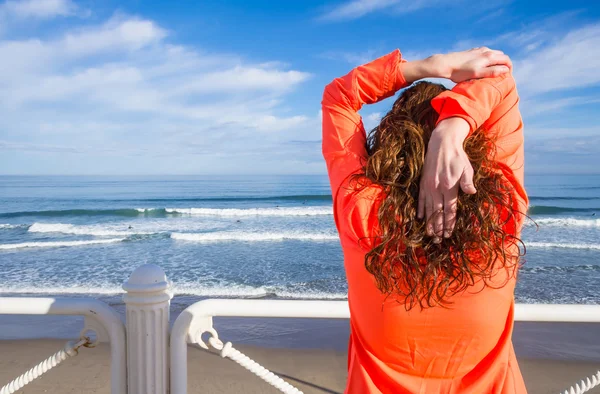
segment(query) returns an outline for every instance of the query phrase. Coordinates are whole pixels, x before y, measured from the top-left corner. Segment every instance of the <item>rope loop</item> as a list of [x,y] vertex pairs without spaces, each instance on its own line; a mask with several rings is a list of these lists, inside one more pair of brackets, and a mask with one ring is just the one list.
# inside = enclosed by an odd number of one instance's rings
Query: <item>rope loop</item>
[[225,358],[229,358],[235,362],[285,394],[303,394],[303,392],[288,383],[278,376],[262,366],[238,350],[233,347],[231,342],[223,343],[218,337],[218,335],[214,329],[208,332],[212,335],[208,340],[208,342],[212,347],[220,352],[221,357]]
[[9,383],[1,388],[0,389],[0,394],[12,394],[14,393],[41,376],[67,359],[78,354],[78,349],[83,346],[86,347],[92,347],[96,345],[91,341],[89,337],[83,336],[77,341],[70,341],[65,344],[64,348],[19,376]]
[[559,394],[583,394],[587,392],[596,387],[600,386],[600,370],[595,374],[590,377],[592,378],[588,377],[561,393]]

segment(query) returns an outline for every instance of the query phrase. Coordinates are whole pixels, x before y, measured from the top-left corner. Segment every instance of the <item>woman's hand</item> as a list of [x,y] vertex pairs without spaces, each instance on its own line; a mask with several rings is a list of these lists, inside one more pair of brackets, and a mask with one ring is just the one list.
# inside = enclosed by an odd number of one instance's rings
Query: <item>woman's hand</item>
[[510,58],[501,51],[496,50],[492,50],[486,47],[481,47],[466,51],[434,55],[426,59],[407,62],[401,65],[403,74],[408,84],[412,83],[420,79],[433,77],[450,79],[457,83],[471,79],[499,76],[508,72],[512,69],[512,64]]
[[[456,117],[446,119],[438,124],[430,139],[421,178],[417,216],[421,219],[427,218],[426,234],[434,237],[434,242],[439,243],[442,237],[450,238],[456,222],[457,206],[459,187],[467,194],[475,194],[476,190],[473,184],[473,169],[463,147],[463,143],[469,132],[469,125],[465,120]],[[421,67],[434,76],[447,78],[457,83],[471,79],[498,76],[512,71],[512,64],[509,57],[502,52],[484,47],[465,51],[433,56],[425,60],[426,64]]]
[[473,194],[477,192],[473,184],[473,169],[463,147],[463,143],[469,132],[469,124],[461,118],[454,117],[441,121],[433,132],[429,142],[421,177],[417,214],[420,219],[427,217],[426,234],[434,237],[434,243],[440,243],[442,236],[446,238],[450,237],[456,221],[458,193],[459,184],[464,193]]
[[434,55],[431,59],[441,77],[449,79],[456,83],[471,79],[475,79],[489,77],[495,77],[512,71],[512,63],[509,57],[501,51],[497,50],[492,50],[486,47],[479,47],[467,51],[457,52],[441,55]]

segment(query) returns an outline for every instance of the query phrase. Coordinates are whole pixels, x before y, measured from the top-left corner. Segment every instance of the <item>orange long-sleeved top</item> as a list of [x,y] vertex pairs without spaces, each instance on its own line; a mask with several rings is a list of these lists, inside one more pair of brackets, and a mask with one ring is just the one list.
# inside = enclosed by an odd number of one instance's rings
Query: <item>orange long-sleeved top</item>
[[[387,393],[452,394],[522,394],[527,392],[513,351],[512,340],[515,276],[500,272],[494,279],[501,286],[485,287],[480,284],[451,298],[452,305],[446,308],[436,307],[406,311],[403,301],[382,294],[376,287],[374,279],[365,269],[364,259],[371,246],[363,240],[373,235],[378,227],[377,208],[383,190],[376,185],[354,190],[349,182],[352,175],[361,172],[367,158],[366,135],[359,111],[363,104],[375,103],[391,96],[407,84],[402,72],[403,59],[397,50],[353,70],[345,76],[336,79],[325,88],[322,104],[323,153],[328,169],[334,204],[334,219],[340,236],[348,285],[351,332],[348,357],[348,377],[346,393],[353,394]],[[432,99],[432,106],[440,115],[439,121],[457,115],[469,123],[471,132],[481,127],[496,136],[497,153],[495,158],[507,180],[514,186],[515,208],[525,213],[528,202],[523,185],[523,166],[524,162],[522,122],[518,106],[518,96],[512,75],[508,74],[500,77],[464,82]],[[522,225],[522,219],[517,222],[517,237]]]

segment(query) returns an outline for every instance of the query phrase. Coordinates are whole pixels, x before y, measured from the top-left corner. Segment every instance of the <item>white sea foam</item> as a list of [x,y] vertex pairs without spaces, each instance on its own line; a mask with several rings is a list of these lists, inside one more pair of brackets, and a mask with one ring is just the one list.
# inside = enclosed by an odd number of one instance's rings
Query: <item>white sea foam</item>
[[568,243],[560,243],[538,242],[526,242],[525,245],[526,247],[541,248],[558,248],[577,249],[600,250],[600,244],[590,244]]
[[289,291],[279,291],[275,292],[276,296],[280,298],[295,299],[316,299],[339,300],[343,300],[347,299],[347,293],[330,293],[319,291],[311,291],[309,290],[305,292]]
[[277,233],[260,233],[238,232],[215,232],[211,233],[172,233],[170,238],[177,240],[200,242],[240,241],[247,241],[251,242],[268,241],[291,240],[310,240],[314,241],[327,240],[337,240],[338,236],[333,234],[317,233],[287,233],[283,232]]
[[586,271],[595,271],[600,270],[600,266],[592,264],[586,264],[582,265],[558,266],[536,266],[530,267],[526,265],[526,266],[521,269],[522,271],[530,273],[549,272],[563,272]]
[[20,225],[6,224],[0,224],[0,229],[11,229],[20,227]]
[[136,208],[134,209],[140,213],[148,213],[154,211],[160,211],[164,208]]
[[[252,297],[259,298],[274,294],[274,292],[268,290],[264,287],[255,287],[239,285],[221,286],[205,286],[197,284],[183,283],[185,284],[174,284],[172,290],[175,295],[191,295],[209,297]],[[81,285],[60,287],[58,286],[51,286],[47,287],[43,286],[20,286],[0,287],[0,293],[44,294],[100,294],[107,295],[123,293],[122,288],[111,284],[95,284],[90,286],[85,286]]]
[[81,285],[77,286],[62,287],[54,286],[16,286],[0,287],[0,294],[14,293],[19,294],[46,294],[50,295],[69,294],[94,294],[109,295],[123,293],[123,289],[121,287],[108,284],[104,285],[86,286]]
[[192,295],[206,297],[229,297],[233,298],[237,297],[254,298],[273,297],[291,299],[321,299],[342,300],[347,299],[347,293],[332,293],[308,290],[304,291],[289,291],[277,286],[273,286],[255,287],[239,285],[219,286],[206,286],[191,284],[175,284],[173,289],[176,295]]
[[205,285],[194,283],[173,283],[173,292],[177,295],[190,295],[206,297],[231,297],[260,298],[275,294],[274,292],[266,287],[257,287],[235,284],[218,286],[210,285]]
[[135,230],[126,229],[125,225],[120,225],[125,230],[116,230],[109,227],[97,226],[79,226],[70,224],[56,223],[33,223],[27,231],[35,233],[57,233],[79,235],[106,236],[127,236],[135,234],[151,234],[151,232],[142,232]]
[[[543,226],[571,227],[600,227],[600,219],[587,219],[565,218],[542,218],[538,219],[535,219],[535,221],[538,225]],[[526,225],[529,226],[536,226],[533,222],[527,220]]]
[[[195,283],[174,283],[172,289],[174,295],[187,295],[203,297],[253,298],[276,297],[290,299],[321,299],[342,300],[347,299],[347,293],[331,293],[320,291],[314,291],[308,290],[304,292],[298,291],[288,291],[283,289],[278,286],[265,286],[255,287],[244,285],[235,284],[227,285],[206,285]],[[15,285],[4,287],[0,287],[0,294],[14,293],[19,294],[47,294],[51,295],[60,294],[92,294],[111,295],[123,293],[122,287],[108,283],[99,283],[87,286],[79,284],[62,287],[58,286],[47,286]]]
[[115,238],[111,239],[94,240],[74,241],[67,241],[45,242],[31,242],[11,244],[0,244],[0,250],[6,250],[26,248],[37,248],[60,247],[67,247],[89,245],[114,243],[123,241],[126,238]]
[[243,209],[229,208],[225,209],[207,208],[165,208],[166,213],[191,215],[196,216],[225,216],[229,217],[244,216],[314,216],[333,215],[332,206],[318,206],[316,207],[292,207],[270,208],[253,208]]
[[597,304],[597,298],[592,296],[583,296],[555,294],[551,295],[549,299],[542,296],[538,297],[529,295],[530,296],[521,295],[517,294],[515,297],[516,302],[522,304]]

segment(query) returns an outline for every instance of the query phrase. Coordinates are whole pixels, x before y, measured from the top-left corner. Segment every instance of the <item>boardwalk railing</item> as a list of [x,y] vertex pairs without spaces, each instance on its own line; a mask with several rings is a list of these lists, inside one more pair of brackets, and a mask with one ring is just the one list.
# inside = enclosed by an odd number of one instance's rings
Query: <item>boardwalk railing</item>
[[[196,344],[208,349],[202,334],[209,333],[208,343],[213,347],[229,353],[229,357],[285,392],[294,393],[298,391],[281,380],[278,384],[272,374],[220,340],[213,326],[212,317],[336,318],[345,320],[350,316],[347,301],[260,300],[214,299],[200,301],[189,306],[177,317],[169,337],[168,325],[171,295],[166,276],[160,267],[148,264],[136,269],[123,287],[126,292],[123,298],[126,305],[126,331],[118,314],[107,305],[94,299],[42,298],[22,298],[0,297],[0,314],[59,315],[81,315],[85,317],[84,329],[96,332],[100,340],[109,341],[111,346],[111,394],[167,394],[183,394],[187,393],[187,344]],[[538,322],[587,322],[600,323],[600,305],[545,305],[518,304],[515,308],[515,320]],[[568,393],[582,393],[600,382],[595,377],[588,386],[586,382]]]
[[292,318],[338,318],[345,319],[350,317],[347,301],[303,301],[281,300],[245,300],[223,299],[210,299],[197,302],[184,310],[176,320],[171,333],[171,394],[187,394],[187,344],[198,344],[207,349],[207,345],[202,341],[202,334],[209,333],[214,336],[216,332],[212,327],[212,316],[265,317]]
[[[187,344],[198,344],[203,347],[207,347],[202,338],[203,333],[214,335],[215,331],[212,324],[212,317],[273,317],[288,318],[292,317],[301,318],[350,318],[347,301],[305,301],[283,300],[247,300],[211,299],[200,301],[191,305],[182,312],[175,322],[171,335],[171,394],[187,394]],[[515,309],[515,320],[520,321],[543,322],[589,322],[600,323],[600,305],[562,305],[540,304],[516,304]]]
[[98,342],[110,342],[111,366],[111,394],[126,393],[126,339],[124,326],[117,312],[101,301],[89,298],[48,298],[26,297],[21,298],[9,297],[0,297],[0,315],[68,315],[84,317],[84,325],[81,334],[91,331],[95,334]]

